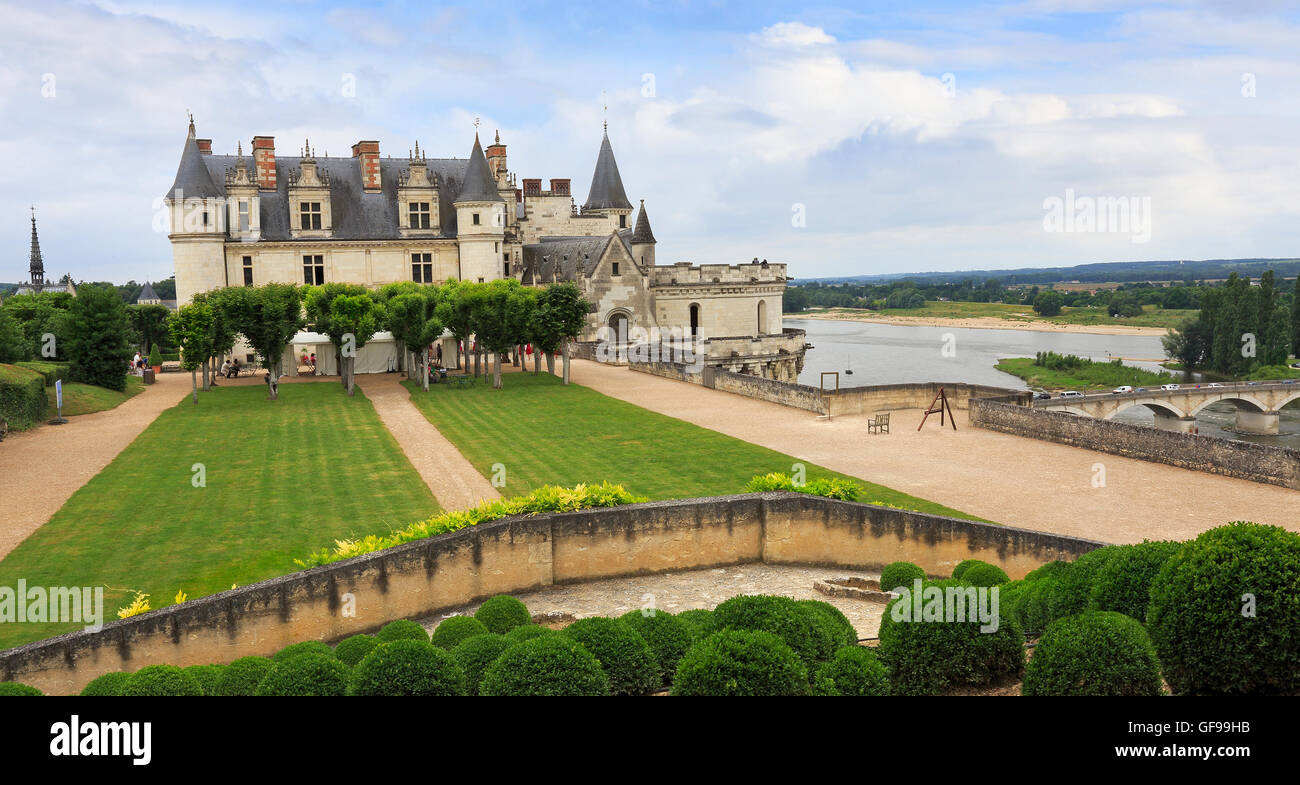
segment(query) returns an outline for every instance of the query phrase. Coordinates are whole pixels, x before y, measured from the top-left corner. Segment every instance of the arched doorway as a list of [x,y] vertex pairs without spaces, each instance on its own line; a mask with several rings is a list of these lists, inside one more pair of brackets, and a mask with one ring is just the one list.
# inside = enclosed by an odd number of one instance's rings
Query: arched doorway
[[628,315],[624,312],[613,312],[609,317],[608,324],[612,334],[611,338],[615,343],[622,344],[626,344],[629,332],[629,322]]

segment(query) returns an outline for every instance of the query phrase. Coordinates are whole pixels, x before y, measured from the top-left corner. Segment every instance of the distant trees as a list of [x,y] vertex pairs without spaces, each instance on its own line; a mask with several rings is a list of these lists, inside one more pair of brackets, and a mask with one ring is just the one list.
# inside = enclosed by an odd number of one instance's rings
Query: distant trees
[[166,321],[171,312],[167,307],[155,304],[145,305],[127,305],[128,320],[134,341],[138,343],[143,352],[148,353],[152,347],[161,341],[165,341],[168,335]]
[[1201,296],[1201,310],[1197,319],[1186,322],[1163,339],[1166,352],[1189,367],[1200,367],[1231,376],[1244,376],[1259,366],[1284,364],[1290,355],[1295,337],[1292,309],[1282,302],[1282,296],[1271,271],[1266,271],[1257,286],[1251,286],[1250,279],[1232,273],[1223,286],[1206,289]]
[[1060,314],[1062,310],[1064,299],[1060,293],[1053,290],[1043,290],[1034,299],[1032,307],[1035,312],[1042,316],[1047,317],[1055,316]]
[[[0,309],[11,316],[18,324],[23,336],[20,359],[27,360],[35,359],[59,361],[68,359],[66,344],[68,314],[73,298],[69,293],[59,291],[12,296],[5,299]],[[53,336],[53,341],[46,337]]]

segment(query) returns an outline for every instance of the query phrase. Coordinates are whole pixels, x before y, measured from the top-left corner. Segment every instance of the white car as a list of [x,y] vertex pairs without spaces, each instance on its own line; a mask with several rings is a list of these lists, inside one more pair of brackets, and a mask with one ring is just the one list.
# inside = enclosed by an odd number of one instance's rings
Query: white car
[[1072,398],[1083,397],[1083,393],[1076,391],[1065,391],[1059,394],[1061,398]]
[[1161,386],[1161,390],[1168,391],[1176,391],[1180,389],[1180,384],[1166,384]]
[[1133,391],[1133,386],[1124,385],[1118,387],[1113,390],[1112,389],[1112,393],[1117,394],[1129,393]]
[[1219,383],[1210,383],[1207,385],[1205,385],[1209,388],[1223,388],[1224,386],[1223,384]]

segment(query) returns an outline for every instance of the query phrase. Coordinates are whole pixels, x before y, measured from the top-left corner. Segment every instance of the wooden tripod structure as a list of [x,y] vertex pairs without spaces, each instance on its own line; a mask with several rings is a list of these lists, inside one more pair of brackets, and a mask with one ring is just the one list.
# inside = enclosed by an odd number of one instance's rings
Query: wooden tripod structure
[[945,390],[941,387],[935,398],[925,412],[921,423],[918,427],[918,432],[923,427],[929,415],[936,413],[940,414],[940,421],[941,429],[944,425],[944,419],[945,411],[954,431],[957,430],[955,419],[946,397]]

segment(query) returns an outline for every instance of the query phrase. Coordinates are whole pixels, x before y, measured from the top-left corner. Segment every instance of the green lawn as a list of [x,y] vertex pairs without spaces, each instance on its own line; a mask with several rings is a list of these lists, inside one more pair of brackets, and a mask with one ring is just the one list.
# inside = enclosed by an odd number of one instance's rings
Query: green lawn
[[[267,402],[265,387],[219,387],[192,404],[189,397],[163,413],[108,466],[73,495],[54,517],[0,562],[0,586],[16,587],[19,577],[30,586],[105,586],[105,621],[110,621],[136,589],[150,594],[153,609],[169,605],[180,588],[193,598],[294,571],[294,559],[342,538],[401,527],[440,511],[435,499],[360,391],[350,400],[337,383],[282,384],[279,402]],[[0,624],[0,649],[68,631],[77,625]],[[195,463],[206,465],[206,487],[193,487]]]
[[[426,395],[415,382],[405,382],[417,407],[486,478],[494,475],[493,464],[503,464],[506,474],[505,495],[523,494],[542,484],[570,485],[608,480],[654,500],[741,493],[752,476],[770,472],[790,472],[795,458],[571,384],[566,388],[556,376],[513,373],[505,375],[503,391],[481,384],[466,389],[434,384]],[[863,501],[879,502],[924,512],[974,519],[970,515],[853,477],[867,488]],[[845,476],[806,462],[807,478]]]
[[[1065,308],[1059,316],[1043,317],[1035,313],[1030,306],[996,303],[952,302],[927,301],[924,307],[911,309],[887,309],[879,311],[845,308],[809,309],[808,314],[831,313],[952,319],[995,318],[1017,322],[1037,321],[1061,324],[1133,326],[1165,328],[1173,328],[1197,314],[1198,310],[1163,310],[1151,305],[1145,306],[1142,316],[1126,317],[1110,317],[1104,308],[1097,307]],[[784,314],[791,318],[798,318],[800,314]]]
[[[135,395],[143,391],[145,385],[140,377],[129,374],[125,391],[121,392],[76,382],[64,382],[63,387],[63,404],[62,415],[67,416],[75,416],[108,410],[114,408]],[[55,390],[52,386],[47,388],[48,414],[52,418],[57,411]]]

